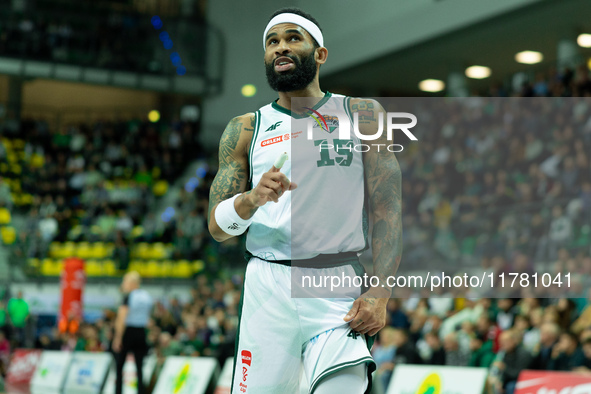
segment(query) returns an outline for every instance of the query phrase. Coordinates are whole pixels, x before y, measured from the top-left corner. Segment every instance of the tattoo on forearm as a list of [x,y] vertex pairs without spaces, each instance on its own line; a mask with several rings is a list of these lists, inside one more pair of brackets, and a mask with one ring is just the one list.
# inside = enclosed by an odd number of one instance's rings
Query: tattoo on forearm
[[208,213],[209,217],[214,206],[220,202],[231,197],[236,194],[245,189],[248,180],[247,167],[236,159],[241,153],[236,151],[241,132],[243,130],[241,118],[237,117],[230,122],[222,135],[219,146],[219,166],[217,174],[212,183],[210,190]]
[[[381,284],[386,284],[387,277],[395,275],[401,260],[402,253],[401,182],[401,171],[398,161],[393,153],[383,150],[379,152],[375,151],[364,155],[364,168],[366,175],[366,184],[373,215],[372,246],[374,269],[374,275],[378,277]],[[369,131],[374,133],[378,126],[374,110],[382,106],[375,106],[372,100],[362,100],[351,105],[351,112],[359,112],[360,125],[366,124]],[[384,134],[383,140],[378,142],[390,143]],[[366,114],[361,122],[362,113]]]

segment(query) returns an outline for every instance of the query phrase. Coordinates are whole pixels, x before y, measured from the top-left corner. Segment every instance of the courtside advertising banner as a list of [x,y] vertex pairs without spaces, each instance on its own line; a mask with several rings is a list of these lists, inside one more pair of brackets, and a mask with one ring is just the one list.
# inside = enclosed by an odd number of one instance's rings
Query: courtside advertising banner
[[569,394],[587,394],[591,393],[591,376],[587,376],[579,374],[566,372],[534,371],[525,370],[520,373],[514,394],[548,394],[552,393]]
[[42,352],[41,350],[27,349],[16,349],[11,358],[6,377],[6,383],[10,385],[28,385],[32,378],[36,368],[40,360]]
[[[123,368],[123,394],[137,394],[137,372],[133,354],[128,354],[126,361]],[[143,373],[144,387],[148,387],[150,381],[154,372],[156,364],[156,356],[149,356],[144,359],[143,368]],[[115,394],[116,374],[115,363],[112,363],[108,374],[104,389],[101,393],[105,394]]]
[[204,394],[209,386],[212,380],[214,373],[218,372],[218,364],[216,358],[204,357],[195,358],[174,356],[172,357],[167,357],[163,368],[159,375],[153,394]]
[[96,394],[100,393],[106,378],[107,373],[114,356],[108,353],[75,352],[71,364],[66,380],[64,394]]
[[38,365],[31,381],[31,394],[61,394],[63,386],[72,358],[72,352],[52,351],[43,351]]
[[394,373],[390,382],[387,394],[465,394],[480,394],[484,391],[488,370],[484,368],[450,367],[438,366],[400,365],[395,368]]

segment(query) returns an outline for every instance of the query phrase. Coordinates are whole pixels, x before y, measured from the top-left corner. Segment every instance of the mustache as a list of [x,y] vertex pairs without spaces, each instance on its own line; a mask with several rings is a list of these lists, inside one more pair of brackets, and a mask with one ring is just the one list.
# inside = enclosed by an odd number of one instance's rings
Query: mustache
[[301,64],[301,60],[296,56],[292,55],[280,55],[273,59],[271,63],[268,64],[272,66],[273,66],[277,60],[278,59],[282,57],[286,57],[289,58],[297,65]]

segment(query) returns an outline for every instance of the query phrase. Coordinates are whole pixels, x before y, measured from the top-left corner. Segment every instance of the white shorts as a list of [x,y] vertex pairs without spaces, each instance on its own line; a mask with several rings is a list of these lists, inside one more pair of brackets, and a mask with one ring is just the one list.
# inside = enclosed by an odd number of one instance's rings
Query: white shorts
[[[345,368],[365,363],[368,367],[368,383],[366,394],[371,390],[371,374],[376,368],[370,352],[373,341],[372,337],[353,332],[343,319],[363,290],[357,287],[347,298],[291,298],[291,275],[292,267],[252,257],[247,266],[241,303],[232,389],[232,394],[299,394],[300,380],[302,368],[309,383],[309,393],[312,394],[322,379]],[[355,264],[323,269],[323,274],[341,274],[343,270],[349,275],[359,275],[359,260]],[[298,268],[298,270],[313,270],[317,273],[319,268]]]

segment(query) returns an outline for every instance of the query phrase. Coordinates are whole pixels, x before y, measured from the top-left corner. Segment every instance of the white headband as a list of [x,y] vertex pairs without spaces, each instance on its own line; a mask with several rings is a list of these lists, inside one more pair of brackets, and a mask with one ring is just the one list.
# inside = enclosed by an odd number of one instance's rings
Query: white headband
[[318,43],[323,48],[323,36],[318,26],[311,21],[299,15],[291,13],[283,13],[273,17],[266,27],[263,36],[263,44],[264,50],[266,47],[266,37],[269,30],[274,26],[278,24],[285,23],[292,23],[300,26],[306,30]]

